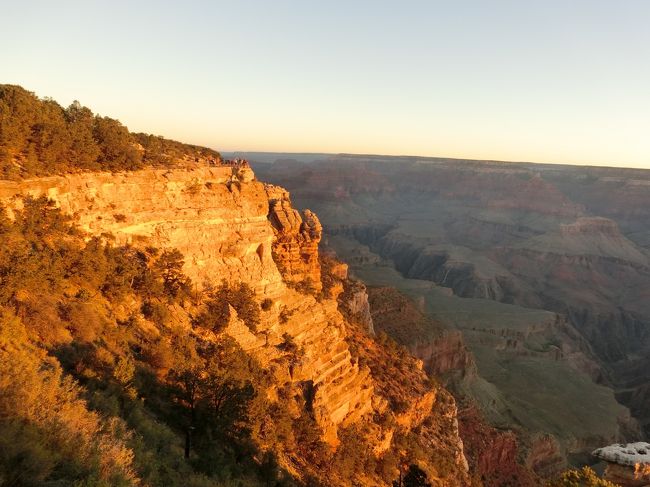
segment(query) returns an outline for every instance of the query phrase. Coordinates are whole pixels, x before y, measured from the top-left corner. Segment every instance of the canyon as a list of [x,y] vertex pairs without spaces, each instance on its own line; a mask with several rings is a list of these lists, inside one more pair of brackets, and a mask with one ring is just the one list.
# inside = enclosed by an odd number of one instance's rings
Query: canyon
[[533,486],[577,475],[566,468],[596,463],[591,451],[605,444],[640,440],[648,431],[650,245],[647,171],[423,158],[308,154],[227,154],[142,133],[132,133],[117,120],[96,116],[76,102],[66,108],[14,85],[1,85],[0,92],[7,136],[0,141],[3,178],[0,182],[0,324],[2,447],[0,478],[96,485],[187,485],[380,486],[419,476],[435,486]]
[[[398,329],[387,330],[434,370],[433,356],[464,369],[446,382],[455,393],[476,403],[491,425],[515,430],[525,451],[537,450],[535,464],[558,465],[558,457],[577,465],[593,462],[589,450],[619,440],[637,441],[648,433],[648,386],[647,359],[650,346],[650,238],[650,173],[642,170],[405,157],[332,155],[318,157],[249,153],[259,176],[291,190],[295,204],[315,210],[324,228],[323,244],[349,263],[351,273],[371,287],[394,288],[410,298],[429,320],[410,334]],[[552,438],[544,448],[532,446],[538,438]]]
[[[202,304],[176,306],[170,324],[149,323],[136,303],[123,303],[119,316],[138,315],[139,331],[149,341],[181,329],[205,343],[217,343],[221,335],[232,338],[271,378],[263,393],[270,404],[281,404],[296,421],[307,415],[318,425],[320,437],[332,452],[345,451],[353,441],[361,441],[374,458],[389,462],[382,476],[371,470],[343,475],[333,466],[327,468],[328,481],[343,485],[384,485],[386,477],[398,475],[396,450],[423,469],[435,485],[539,485],[541,478],[553,478],[568,466],[591,463],[590,451],[603,444],[641,438],[648,385],[642,372],[646,347],[648,252],[642,212],[595,214],[588,210],[586,195],[577,202],[567,196],[554,172],[543,176],[525,168],[475,164],[468,167],[402,162],[406,169],[382,161],[333,158],[307,163],[286,160],[273,164],[234,165],[183,162],[175,167],[154,167],[128,172],[86,172],[0,181],[0,199],[10,219],[21,212],[30,199],[46,198],[71,219],[87,241],[96,238],[105,245],[139,249],[178,250],[197,296],[220,286],[248,285],[262,311],[254,328],[230,305],[228,321],[221,333],[196,327],[194,319]],[[299,452],[288,449],[277,460],[290,477],[304,481],[324,474]],[[259,182],[256,173],[273,182]]]

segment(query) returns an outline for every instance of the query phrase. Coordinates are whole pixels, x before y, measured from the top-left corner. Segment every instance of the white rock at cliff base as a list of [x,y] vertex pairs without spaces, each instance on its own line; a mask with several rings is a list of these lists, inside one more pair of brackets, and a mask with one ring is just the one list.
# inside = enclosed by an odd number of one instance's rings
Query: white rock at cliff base
[[645,442],[637,442],[626,444],[613,444],[593,451],[592,455],[604,461],[621,465],[632,466],[639,464],[650,464],[650,444]]

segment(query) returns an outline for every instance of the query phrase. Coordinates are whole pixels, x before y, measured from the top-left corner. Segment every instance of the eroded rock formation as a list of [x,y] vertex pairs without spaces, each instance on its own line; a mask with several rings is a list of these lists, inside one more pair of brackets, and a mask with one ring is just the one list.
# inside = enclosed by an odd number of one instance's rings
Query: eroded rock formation
[[[222,282],[247,283],[256,291],[258,298],[270,301],[255,332],[248,328],[232,309],[226,331],[274,377],[274,387],[266,393],[272,398],[282,389],[291,391],[293,403],[313,416],[322,429],[325,441],[336,448],[340,429],[360,424],[373,433],[367,437],[378,453],[390,448],[393,435],[406,434],[427,423],[423,440],[432,453],[449,454],[447,472],[438,471],[433,463],[425,466],[428,472],[456,485],[466,484],[467,468],[456,425],[456,411],[453,399],[441,388],[432,388],[422,371],[400,385],[401,400],[413,405],[397,409],[386,396],[393,379],[381,369],[387,365],[370,359],[363,361],[350,348],[352,329],[338,309],[338,300],[317,295],[321,288],[321,270],[318,253],[321,227],[317,217],[307,210],[301,215],[291,207],[289,194],[281,188],[256,181],[249,169],[242,175],[240,167],[203,167],[190,169],[151,169],[128,173],[85,173],[12,182],[0,181],[0,200],[9,210],[20,207],[24,196],[48,196],[88,234],[123,244],[179,249],[185,257],[184,270],[197,287]],[[281,345],[289,336],[300,352],[290,360]],[[378,424],[376,418],[394,414],[394,423]],[[370,476],[367,485],[378,485],[378,479]],[[370,337],[357,338],[373,343]],[[372,371],[369,363],[376,363]]]
[[445,329],[443,325],[428,317],[419,309],[413,301],[392,287],[375,287],[370,289],[370,302],[377,332],[384,332],[409,349],[414,356],[422,360],[424,368],[429,374],[435,377],[444,377],[451,374],[465,375],[475,373],[475,365],[472,357],[466,346],[461,331]]
[[[352,267],[352,271],[376,285],[393,286],[408,293],[424,295],[427,311],[450,327],[460,328],[467,346],[474,352],[480,376],[497,387],[473,384],[468,393],[476,398],[491,424],[522,427],[533,433],[551,433],[562,441],[561,451],[584,456],[600,443],[637,439],[641,433],[614,399],[629,407],[646,432],[650,431],[649,386],[650,310],[647,292],[650,277],[648,213],[650,198],[650,172],[630,169],[596,168],[422,158],[341,155],[322,160],[296,162],[290,171],[277,171],[273,165],[259,165],[271,180],[290,188],[295,200],[317,210],[325,228],[325,239]],[[565,396],[556,406],[541,400],[533,408],[517,406],[520,395],[536,397],[536,383],[541,380],[559,389],[548,397]],[[445,339],[443,361],[460,356]],[[415,352],[423,358],[432,356],[430,340]],[[557,418],[567,418],[566,409],[575,411],[579,419],[557,423]],[[582,385],[582,392],[575,395],[576,387],[563,387],[571,381]],[[514,377],[520,377],[519,386],[511,389]],[[603,408],[588,408],[597,399]],[[395,329],[391,336],[398,337],[404,330]],[[438,285],[427,289],[422,280]],[[543,316],[534,310],[552,311]],[[585,375],[594,381],[590,384],[583,381]]]
[[277,187],[267,187],[270,199],[269,212],[269,219],[272,224],[276,235],[272,249],[274,259],[283,275],[286,282],[308,286],[319,292],[322,288],[318,255],[318,245],[321,239],[322,227],[316,215],[309,210],[304,210],[302,217],[299,211],[292,207],[288,192]]

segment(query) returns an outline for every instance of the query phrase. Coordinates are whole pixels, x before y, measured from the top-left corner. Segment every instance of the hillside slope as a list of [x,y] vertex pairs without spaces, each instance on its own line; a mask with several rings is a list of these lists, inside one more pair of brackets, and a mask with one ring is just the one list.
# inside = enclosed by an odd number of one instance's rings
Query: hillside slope
[[[7,209],[8,227],[34,248],[53,248],[52,259],[64,258],[68,248],[84,257],[83,274],[67,260],[54,270],[50,281],[27,287],[20,279],[2,304],[8,324],[17,318],[26,334],[22,347],[36,347],[79,382],[79,397],[87,397],[103,418],[125,421],[124,445],[131,460],[124,482],[139,478],[150,485],[174,485],[179,471],[219,483],[245,477],[248,483],[272,478],[278,481],[330,485],[384,485],[397,476],[400,463],[418,464],[435,485],[463,485],[470,482],[457,427],[455,402],[441,386],[434,386],[410,356],[382,344],[346,320],[338,309],[339,286],[322,287],[318,248],[321,229],[315,214],[293,210],[286,190],[258,182],[248,168],[199,166],[181,169],[152,169],[123,173],[85,173],[0,182],[0,200]],[[172,449],[155,454],[156,434],[142,430],[160,423]],[[234,422],[221,424],[223,405],[213,393],[227,390]],[[27,215],[67,222],[50,234],[39,229],[42,224]],[[112,256],[103,277],[97,278],[92,270],[98,254]],[[181,469],[183,436],[188,434],[193,430],[189,461]],[[9,245],[3,276],[19,273]],[[166,473],[148,471],[146,456],[172,470]],[[120,293],[112,291],[118,281]]]

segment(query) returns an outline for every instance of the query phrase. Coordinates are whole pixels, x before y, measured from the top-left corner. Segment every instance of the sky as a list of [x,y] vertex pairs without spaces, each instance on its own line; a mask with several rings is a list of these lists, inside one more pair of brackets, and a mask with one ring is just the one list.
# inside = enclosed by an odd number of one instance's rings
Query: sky
[[389,154],[637,167],[650,168],[650,0],[523,0],[392,1],[340,0],[122,1],[0,1],[0,83],[18,84],[42,97],[49,96],[66,106],[76,99],[94,111],[120,120],[130,128],[220,150]]

